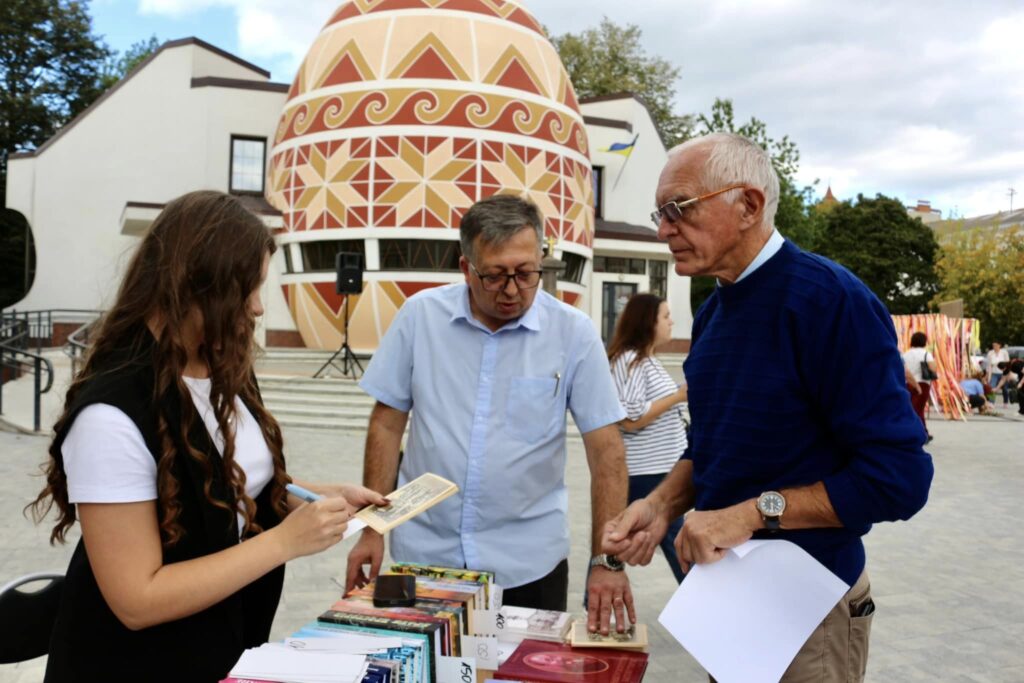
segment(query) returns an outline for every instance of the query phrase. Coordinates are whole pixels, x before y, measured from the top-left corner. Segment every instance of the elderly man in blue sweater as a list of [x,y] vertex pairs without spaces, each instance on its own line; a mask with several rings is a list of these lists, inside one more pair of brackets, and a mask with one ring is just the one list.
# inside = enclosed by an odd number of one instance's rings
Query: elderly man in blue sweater
[[653,217],[672,252],[679,275],[715,275],[719,286],[697,313],[684,374],[688,379],[692,434],[687,454],[649,497],[636,502],[605,528],[604,550],[631,564],[648,563],[670,520],[691,509],[675,544],[683,565],[713,562],[751,537],[786,539],[800,546],[852,587],[802,647],[783,681],[861,681],[866,665],[872,604],[862,537],[877,522],[908,519],[924,506],[933,474],[932,458],[922,449],[926,436],[907,399],[902,363],[890,314],[870,290],[845,268],[794,246],[773,229],[780,185],[768,154],[742,136],[718,133],[692,140],[672,150],[659,180]]

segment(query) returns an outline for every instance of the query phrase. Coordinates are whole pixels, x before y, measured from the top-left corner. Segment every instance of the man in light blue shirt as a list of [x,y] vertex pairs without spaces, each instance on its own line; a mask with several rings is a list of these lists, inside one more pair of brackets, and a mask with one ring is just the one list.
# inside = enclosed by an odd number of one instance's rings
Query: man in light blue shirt
[[[567,518],[566,461],[566,409],[571,410],[583,437],[591,474],[593,570],[588,581],[590,628],[606,632],[612,612],[620,629],[635,618],[629,583],[620,562],[599,553],[600,530],[626,507],[628,478],[618,423],[625,415],[613,385],[603,346],[588,316],[539,290],[542,224],[536,205],[514,196],[495,196],[473,205],[461,222],[461,267],[467,282],[426,290],[409,299],[400,309],[359,385],[377,401],[370,420],[364,463],[364,481],[369,488],[386,493],[424,473],[432,472],[458,483],[459,493],[391,531],[391,555],[398,560],[495,571],[507,604],[565,611],[567,603],[569,539]],[[383,537],[367,528],[348,557],[347,589],[365,584],[364,564],[370,564],[369,579],[378,573],[384,550]],[[407,446],[399,470],[399,449],[410,410],[413,416]]]

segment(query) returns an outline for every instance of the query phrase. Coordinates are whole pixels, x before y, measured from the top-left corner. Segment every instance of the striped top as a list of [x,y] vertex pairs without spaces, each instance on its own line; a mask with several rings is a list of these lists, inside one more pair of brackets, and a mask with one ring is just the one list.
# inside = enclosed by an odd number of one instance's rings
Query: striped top
[[[623,432],[629,475],[661,474],[670,471],[688,447],[683,423],[681,405],[677,404],[661,415],[646,427],[637,432]],[[654,401],[677,392],[678,386],[657,358],[649,356],[630,370],[630,365],[637,355],[636,350],[627,350],[618,356],[611,364],[612,376],[621,402],[629,420],[637,420],[649,411]]]

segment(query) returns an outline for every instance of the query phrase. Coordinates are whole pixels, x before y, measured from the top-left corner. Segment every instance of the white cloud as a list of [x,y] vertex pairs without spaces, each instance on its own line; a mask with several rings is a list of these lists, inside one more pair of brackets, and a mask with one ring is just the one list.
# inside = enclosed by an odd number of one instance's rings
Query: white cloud
[[[955,206],[965,215],[986,213],[1007,207],[1006,189],[1013,183],[1024,193],[1024,129],[1024,17],[1019,0],[932,0],[833,2],[814,0],[722,0],[712,3],[653,0],[625,3],[620,0],[535,0],[522,3],[555,34],[594,26],[604,14],[619,24],[634,23],[642,28],[644,48],[681,67],[676,108],[681,112],[705,112],[717,96],[733,99],[739,121],[756,115],[767,123],[771,135],[789,134],[803,153],[800,179],[831,181],[837,196],[883,193],[913,199],[929,199],[946,213]],[[324,22],[341,3],[335,0],[139,0],[140,12],[176,16],[215,7],[232,9],[236,18],[241,57],[273,68],[275,80],[288,82]]]

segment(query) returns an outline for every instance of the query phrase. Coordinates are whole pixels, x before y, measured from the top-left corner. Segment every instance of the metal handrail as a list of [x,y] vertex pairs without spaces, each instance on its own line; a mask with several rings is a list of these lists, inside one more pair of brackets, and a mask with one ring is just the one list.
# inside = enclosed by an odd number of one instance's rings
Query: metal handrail
[[[3,414],[3,387],[5,383],[3,368],[9,368],[17,373],[31,366],[34,374],[34,430],[38,433],[41,429],[41,396],[52,388],[54,380],[54,369],[51,361],[40,354],[24,348],[30,339],[28,323],[23,320],[19,320],[0,327],[0,414]],[[24,326],[20,332],[11,335],[10,330],[19,326]],[[46,372],[46,386],[42,387],[42,375],[44,368]],[[30,360],[18,358],[22,356]]]
[[78,365],[84,357],[89,345],[88,337],[89,337],[93,326],[98,322],[99,317],[86,323],[77,329],[68,336],[64,349],[65,353],[70,357],[72,365],[72,378],[76,377],[78,373]]

